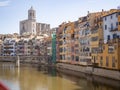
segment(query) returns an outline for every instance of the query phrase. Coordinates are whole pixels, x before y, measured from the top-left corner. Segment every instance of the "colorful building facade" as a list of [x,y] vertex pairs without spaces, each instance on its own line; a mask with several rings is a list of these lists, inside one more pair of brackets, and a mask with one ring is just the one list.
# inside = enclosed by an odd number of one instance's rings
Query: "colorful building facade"
[[110,9],[112,10],[108,11],[108,13],[105,13],[102,18],[103,24],[103,29],[104,43],[101,45],[103,45],[102,48],[102,53],[99,53],[98,56],[99,57],[98,60],[99,61],[98,66],[104,68],[109,69],[120,70],[120,53],[119,55],[120,47],[120,27],[119,29],[120,23],[119,19],[120,15],[120,10],[116,9]]
[[110,69],[120,70],[120,57],[119,53],[120,45],[119,46],[120,38],[120,10],[118,9],[112,9],[108,11],[101,10],[103,11],[100,12],[90,13],[89,12],[87,16],[81,17],[76,21],[74,22],[70,22],[61,24],[56,34],[57,38],[57,45],[56,43],[57,51],[57,61],[59,62],[72,64],[76,64],[80,65],[97,67],[101,68]]

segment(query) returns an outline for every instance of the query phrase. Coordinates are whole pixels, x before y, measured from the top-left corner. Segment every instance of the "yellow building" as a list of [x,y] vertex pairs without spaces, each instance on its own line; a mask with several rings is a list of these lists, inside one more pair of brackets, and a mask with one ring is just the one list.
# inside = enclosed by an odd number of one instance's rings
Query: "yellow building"
[[120,50],[120,10],[116,9],[111,9],[111,10],[104,14],[102,18],[103,24],[103,31],[104,43],[102,44],[101,51],[102,53],[99,52],[98,55],[98,66],[103,68],[110,69],[120,70],[120,52],[119,54]]
[[99,12],[97,13],[92,13],[91,17],[92,17],[93,24],[90,26],[91,30],[91,39],[90,43],[91,49],[92,63],[94,65],[98,65],[98,53],[101,53],[102,46],[103,42],[102,44],[103,40],[103,35],[102,22],[103,24],[102,19],[102,14],[105,12]]
[[98,54],[98,66],[104,68],[109,69],[113,69],[120,70],[120,52],[119,54],[120,48],[120,39],[113,39],[115,40],[110,40],[107,44],[103,44],[103,52]]
[[60,50],[59,54],[60,53],[59,57],[60,55],[60,62],[71,63],[74,61],[74,23],[73,22],[70,22],[62,24],[61,28],[62,26],[61,30],[62,28],[61,32],[62,30],[59,40],[60,43],[59,44],[59,52]]

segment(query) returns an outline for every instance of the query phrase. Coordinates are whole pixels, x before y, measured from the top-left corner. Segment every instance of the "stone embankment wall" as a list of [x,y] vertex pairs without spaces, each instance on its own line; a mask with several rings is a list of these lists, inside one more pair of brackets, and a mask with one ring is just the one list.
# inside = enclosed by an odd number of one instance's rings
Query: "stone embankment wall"
[[120,80],[120,71],[110,70],[99,68],[95,68],[91,67],[83,66],[74,65],[61,63],[57,63],[57,68],[61,69],[65,69],[75,71],[84,73],[94,75],[100,76],[113,79]]
[[[45,56],[19,56],[19,59],[21,63],[37,63],[35,64],[43,63],[47,63],[49,61],[47,61],[49,57]],[[0,56],[0,62],[16,62],[17,59],[18,61],[18,56]]]
[[92,74],[105,77],[115,79],[120,80],[120,71],[112,70],[103,69],[99,68],[94,68],[94,72],[93,70]]

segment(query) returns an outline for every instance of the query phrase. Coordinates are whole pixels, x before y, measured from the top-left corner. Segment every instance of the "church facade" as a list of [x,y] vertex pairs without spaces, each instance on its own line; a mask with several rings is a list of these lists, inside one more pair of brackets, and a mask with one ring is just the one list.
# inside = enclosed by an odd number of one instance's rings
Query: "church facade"
[[36,12],[33,8],[32,6],[28,11],[28,19],[21,21],[20,22],[20,35],[27,34],[38,35],[42,34],[46,34],[50,35],[49,31],[50,33],[50,24],[42,23],[40,23],[36,22]]

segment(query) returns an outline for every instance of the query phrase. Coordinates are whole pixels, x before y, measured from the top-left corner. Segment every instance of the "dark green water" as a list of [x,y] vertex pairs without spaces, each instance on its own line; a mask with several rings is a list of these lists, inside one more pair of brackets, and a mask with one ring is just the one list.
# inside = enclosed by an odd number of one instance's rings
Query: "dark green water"
[[94,78],[90,76],[84,76],[87,78],[81,77],[72,76],[67,73],[62,73],[58,71],[57,72],[55,68],[39,68],[31,66],[25,66],[18,68],[16,68],[14,64],[8,63],[0,63],[0,82],[4,83],[6,86],[10,88],[10,90],[120,90],[120,81],[116,81],[107,79],[102,79],[98,77]]

